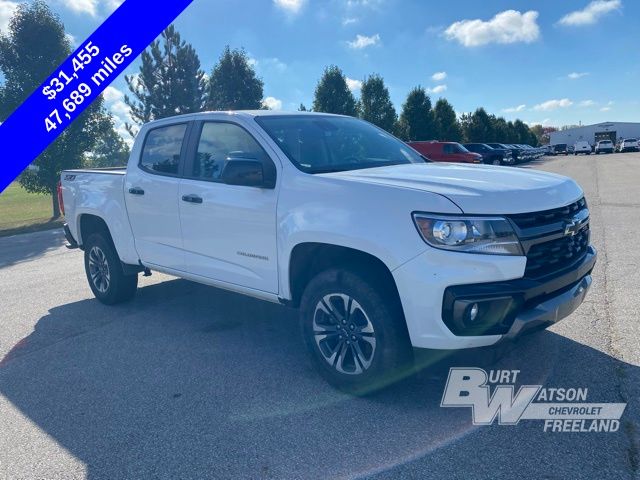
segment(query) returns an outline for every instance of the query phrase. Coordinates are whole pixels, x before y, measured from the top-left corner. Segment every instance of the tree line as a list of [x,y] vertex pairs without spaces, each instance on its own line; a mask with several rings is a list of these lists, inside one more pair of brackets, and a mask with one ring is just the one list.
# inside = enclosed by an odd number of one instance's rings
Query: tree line
[[[170,26],[142,56],[142,61],[139,73],[126,78],[131,95],[124,98],[131,111],[131,116],[137,126],[152,120],[181,113],[188,113],[206,110],[235,110],[267,108],[264,103],[264,84],[257,75],[250,58],[243,49],[225,48],[208,78],[202,70],[199,58],[194,48],[183,40],[174,27]],[[382,76],[374,73],[363,80],[358,99],[349,88],[346,76],[338,66],[332,65],[325,68],[316,86],[310,110],[302,103],[298,110],[340,114],[359,117],[380,127],[406,141],[433,140],[464,142],[491,142],[539,144],[539,137],[521,120],[510,121],[489,114],[482,108],[458,117],[452,105],[442,97],[433,105],[428,93],[423,87],[418,86],[410,90],[398,116]],[[129,126],[129,131],[133,134],[136,126]]]
[[[172,24],[141,54],[141,64],[137,73],[125,77],[129,92],[124,97],[132,123],[126,125],[127,131],[134,137],[139,126],[150,121],[176,115],[211,110],[265,109],[264,83],[257,75],[252,61],[244,50],[226,46],[208,76],[202,69],[199,57],[193,46],[184,41]],[[398,116],[382,76],[373,74],[364,79],[357,99],[348,87],[346,77],[339,67],[333,65],[325,68],[316,86],[311,110],[359,117],[376,125],[406,141],[415,140],[522,143],[537,145],[540,137],[519,119],[513,122],[489,114],[482,108],[458,117],[451,104],[444,98],[438,99],[434,106],[425,88],[417,86],[408,93]],[[43,0],[21,3],[11,19],[7,32],[0,32],[0,121],[4,121],[71,53],[71,44],[60,19]],[[21,185],[31,192],[52,194],[52,217],[57,218],[60,214],[56,191],[61,170],[84,167],[105,167],[125,164],[129,154],[129,147],[115,129],[114,118],[104,105],[104,99],[100,96],[31,164],[35,167],[26,171],[19,178]],[[299,110],[308,110],[301,103]]]

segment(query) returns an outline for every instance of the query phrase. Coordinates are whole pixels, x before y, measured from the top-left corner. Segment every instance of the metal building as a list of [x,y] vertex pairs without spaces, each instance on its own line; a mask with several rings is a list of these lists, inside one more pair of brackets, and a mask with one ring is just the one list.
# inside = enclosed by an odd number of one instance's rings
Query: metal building
[[587,141],[593,146],[598,140],[608,139],[612,140],[615,144],[618,140],[628,138],[640,138],[640,123],[624,122],[606,122],[592,125],[588,125],[550,133],[550,145],[562,144],[573,145],[578,141]]

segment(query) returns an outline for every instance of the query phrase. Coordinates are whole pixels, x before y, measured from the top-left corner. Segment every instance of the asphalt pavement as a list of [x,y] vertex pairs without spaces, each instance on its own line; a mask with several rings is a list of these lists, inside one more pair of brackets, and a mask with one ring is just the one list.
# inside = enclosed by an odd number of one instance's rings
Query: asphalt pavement
[[65,249],[62,234],[56,230],[0,239],[0,479],[276,478],[456,478],[617,479],[640,478],[640,186],[640,154],[556,157],[523,166],[557,172],[574,177],[586,191],[592,218],[592,240],[600,254],[588,299],[574,314],[548,330],[526,337],[493,365],[486,358],[465,359],[465,366],[519,370],[518,384],[588,388],[588,402],[628,402],[618,432],[562,433],[543,432],[543,421],[522,421],[517,425],[473,426],[469,408],[440,408],[447,369],[426,370],[382,392],[366,398],[349,397],[332,389],[314,371],[300,340],[296,312],[286,308],[156,273],[142,280],[134,301],[109,308],[93,298],[85,278],[81,252]]

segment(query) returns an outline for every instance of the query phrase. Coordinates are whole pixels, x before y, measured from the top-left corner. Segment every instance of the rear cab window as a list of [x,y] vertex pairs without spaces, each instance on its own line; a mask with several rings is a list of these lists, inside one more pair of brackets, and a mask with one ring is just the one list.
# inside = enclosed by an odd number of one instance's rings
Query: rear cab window
[[179,171],[180,161],[187,125],[186,123],[181,123],[155,128],[151,130],[147,133],[139,163],[140,168],[150,173],[172,176],[179,176]]

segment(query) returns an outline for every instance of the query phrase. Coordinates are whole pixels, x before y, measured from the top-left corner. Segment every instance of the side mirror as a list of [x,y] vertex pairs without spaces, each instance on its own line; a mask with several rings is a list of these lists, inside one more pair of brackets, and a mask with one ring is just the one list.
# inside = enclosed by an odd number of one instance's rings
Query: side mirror
[[230,185],[236,185],[270,189],[275,188],[275,167],[272,165],[264,165],[267,163],[255,159],[243,158],[232,158],[228,158],[220,177],[223,183]]

